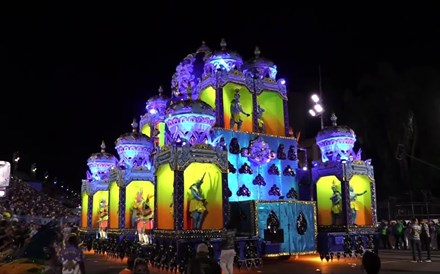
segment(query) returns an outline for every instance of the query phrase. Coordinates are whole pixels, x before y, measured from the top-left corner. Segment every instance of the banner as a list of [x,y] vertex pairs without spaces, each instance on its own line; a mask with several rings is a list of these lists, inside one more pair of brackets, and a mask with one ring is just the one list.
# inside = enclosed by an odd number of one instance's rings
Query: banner
[[4,161],[0,161],[0,188],[3,188],[9,186],[10,176],[11,166],[9,162]]

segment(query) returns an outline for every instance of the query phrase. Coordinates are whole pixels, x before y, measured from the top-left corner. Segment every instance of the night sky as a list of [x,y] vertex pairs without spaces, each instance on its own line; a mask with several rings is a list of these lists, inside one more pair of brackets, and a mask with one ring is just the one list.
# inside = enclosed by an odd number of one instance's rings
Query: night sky
[[[220,40],[224,37],[230,49],[236,50],[246,59],[252,57],[255,45],[260,47],[263,56],[273,60],[278,66],[278,77],[286,78],[289,91],[307,95],[318,87],[318,64],[322,64],[324,97],[326,109],[343,114],[344,108],[339,99],[344,90],[355,87],[361,75],[375,68],[379,62],[391,62],[396,68],[424,64],[435,66],[439,64],[440,35],[438,9],[433,6],[374,5],[344,6],[318,5],[306,8],[297,6],[290,7],[270,1],[259,9],[256,1],[242,6],[224,1],[213,5],[199,4],[180,6],[167,2],[149,7],[55,7],[39,12],[30,8],[25,12],[4,13],[0,20],[0,76],[1,106],[0,159],[11,161],[13,151],[20,151],[22,170],[28,171],[31,163],[36,162],[41,176],[44,170],[79,190],[86,171],[86,160],[93,152],[98,152],[101,140],[106,140],[108,151],[115,154],[114,142],[120,135],[131,130],[131,120],[144,114],[145,103],[149,97],[156,94],[159,85],[163,85],[166,93],[170,92],[171,77],[177,65],[186,55],[195,51],[204,39],[211,49],[219,49]],[[294,129],[306,132],[311,138],[319,128],[319,121],[304,115],[306,127]],[[303,106],[305,113],[310,106]]]

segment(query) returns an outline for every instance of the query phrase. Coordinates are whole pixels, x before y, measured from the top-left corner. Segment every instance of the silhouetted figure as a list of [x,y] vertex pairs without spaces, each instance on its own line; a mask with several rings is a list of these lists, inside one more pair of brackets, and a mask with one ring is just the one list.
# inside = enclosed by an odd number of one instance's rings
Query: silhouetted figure
[[204,243],[202,243],[197,246],[196,256],[189,262],[187,269],[187,274],[197,274],[201,273],[208,274],[221,274],[222,272],[221,268],[216,260],[215,260],[209,256],[209,247]]
[[378,274],[381,268],[381,261],[379,256],[375,253],[370,251],[366,251],[363,256],[362,259],[362,265],[365,270],[367,274]]
[[285,160],[287,157],[285,150],[285,148],[284,144],[280,144],[278,147],[277,152],[277,158],[281,160]]

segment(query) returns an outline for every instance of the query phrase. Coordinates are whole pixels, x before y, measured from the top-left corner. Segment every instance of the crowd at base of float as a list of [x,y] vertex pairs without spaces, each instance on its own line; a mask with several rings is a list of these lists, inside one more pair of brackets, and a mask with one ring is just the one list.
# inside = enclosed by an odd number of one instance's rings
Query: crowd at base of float
[[44,273],[43,269],[48,269],[56,266],[57,256],[62,248],[63,236],[62,231],[65,225],[70,221],[69,225],[74,232],[78,224],[78,213],[73,209],[68,208],[62,205],[60,201],[53,199],[43,193],[38,192],[26,183],[18,179],[11,179],[6,195],[0,199],[0,273],[25,273],[30,270],[36,273]]

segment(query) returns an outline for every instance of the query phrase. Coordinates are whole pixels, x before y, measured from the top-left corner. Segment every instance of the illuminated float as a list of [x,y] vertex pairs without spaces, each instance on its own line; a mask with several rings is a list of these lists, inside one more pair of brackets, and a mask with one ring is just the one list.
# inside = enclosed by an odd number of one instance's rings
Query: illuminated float
[[360,257],[366,249],[377,251],[378,246],[376,228],[377,221],[376,208],[376,194],[374,176],[374,170],[370,159],[362,161],[360,148],[356,153],[353,149],[356,141],[356,136],[353,130],[347,126],[337,125],[337,115],[331,114],[332,125],[324,128],[316,135],[316,142],[321,151],[321,161],[313,163],[312,172],[312,180],[315,187],[315,197],[317,204],[318,214],[317,218],[318,224],[318,251],[321,255],[321,259],[337,257]]
[[[144,254],[154,265],[169,268],[182,267],[194,253],[196,245],[202,241],[208,242],[214,257],[218,258],[220,253],[220,243],[225,234],[225,228],[228,224],[236,229],[236,262],[240,265],[258,265],[264,256],[281,256],[312,253],[316,252],[316,202],[300,200],[298,173],[297,140],[289,135],[286,81],[277,77],[277,67],[273,62],[262,57],[260,50],[256,48],[254,58],[245,62],[238,53],[228,50],[226,43],[222,39],[220,51],[212,51],[204,44],[194,53],[187,55],[177,67],[171,82],[171,97],[164,96],[162,87],[157,95],[147,101],[145,114],[141,116],[139,130],[133,124],[133,132],[120,137],[115,144],[120,160],[108,167],[109,177],[97,180],[92,176],[83,182],[83,216],[93,216],[101,197],[96,200],[90,198],[96,192],[94,184],[100,184],[109,202],[108,235],[122,235],[126,244],[129,238],[150,248]],[[143,207],[137,204],[148,203],[148,221],[152,221],[153,229],[148,226],[138,229],[133,224],[145,219],[132,219]],[[97,227],[89,217],[83,224],[83,231],[90,232]],[[114,256],[123,256],[120,252]]]

